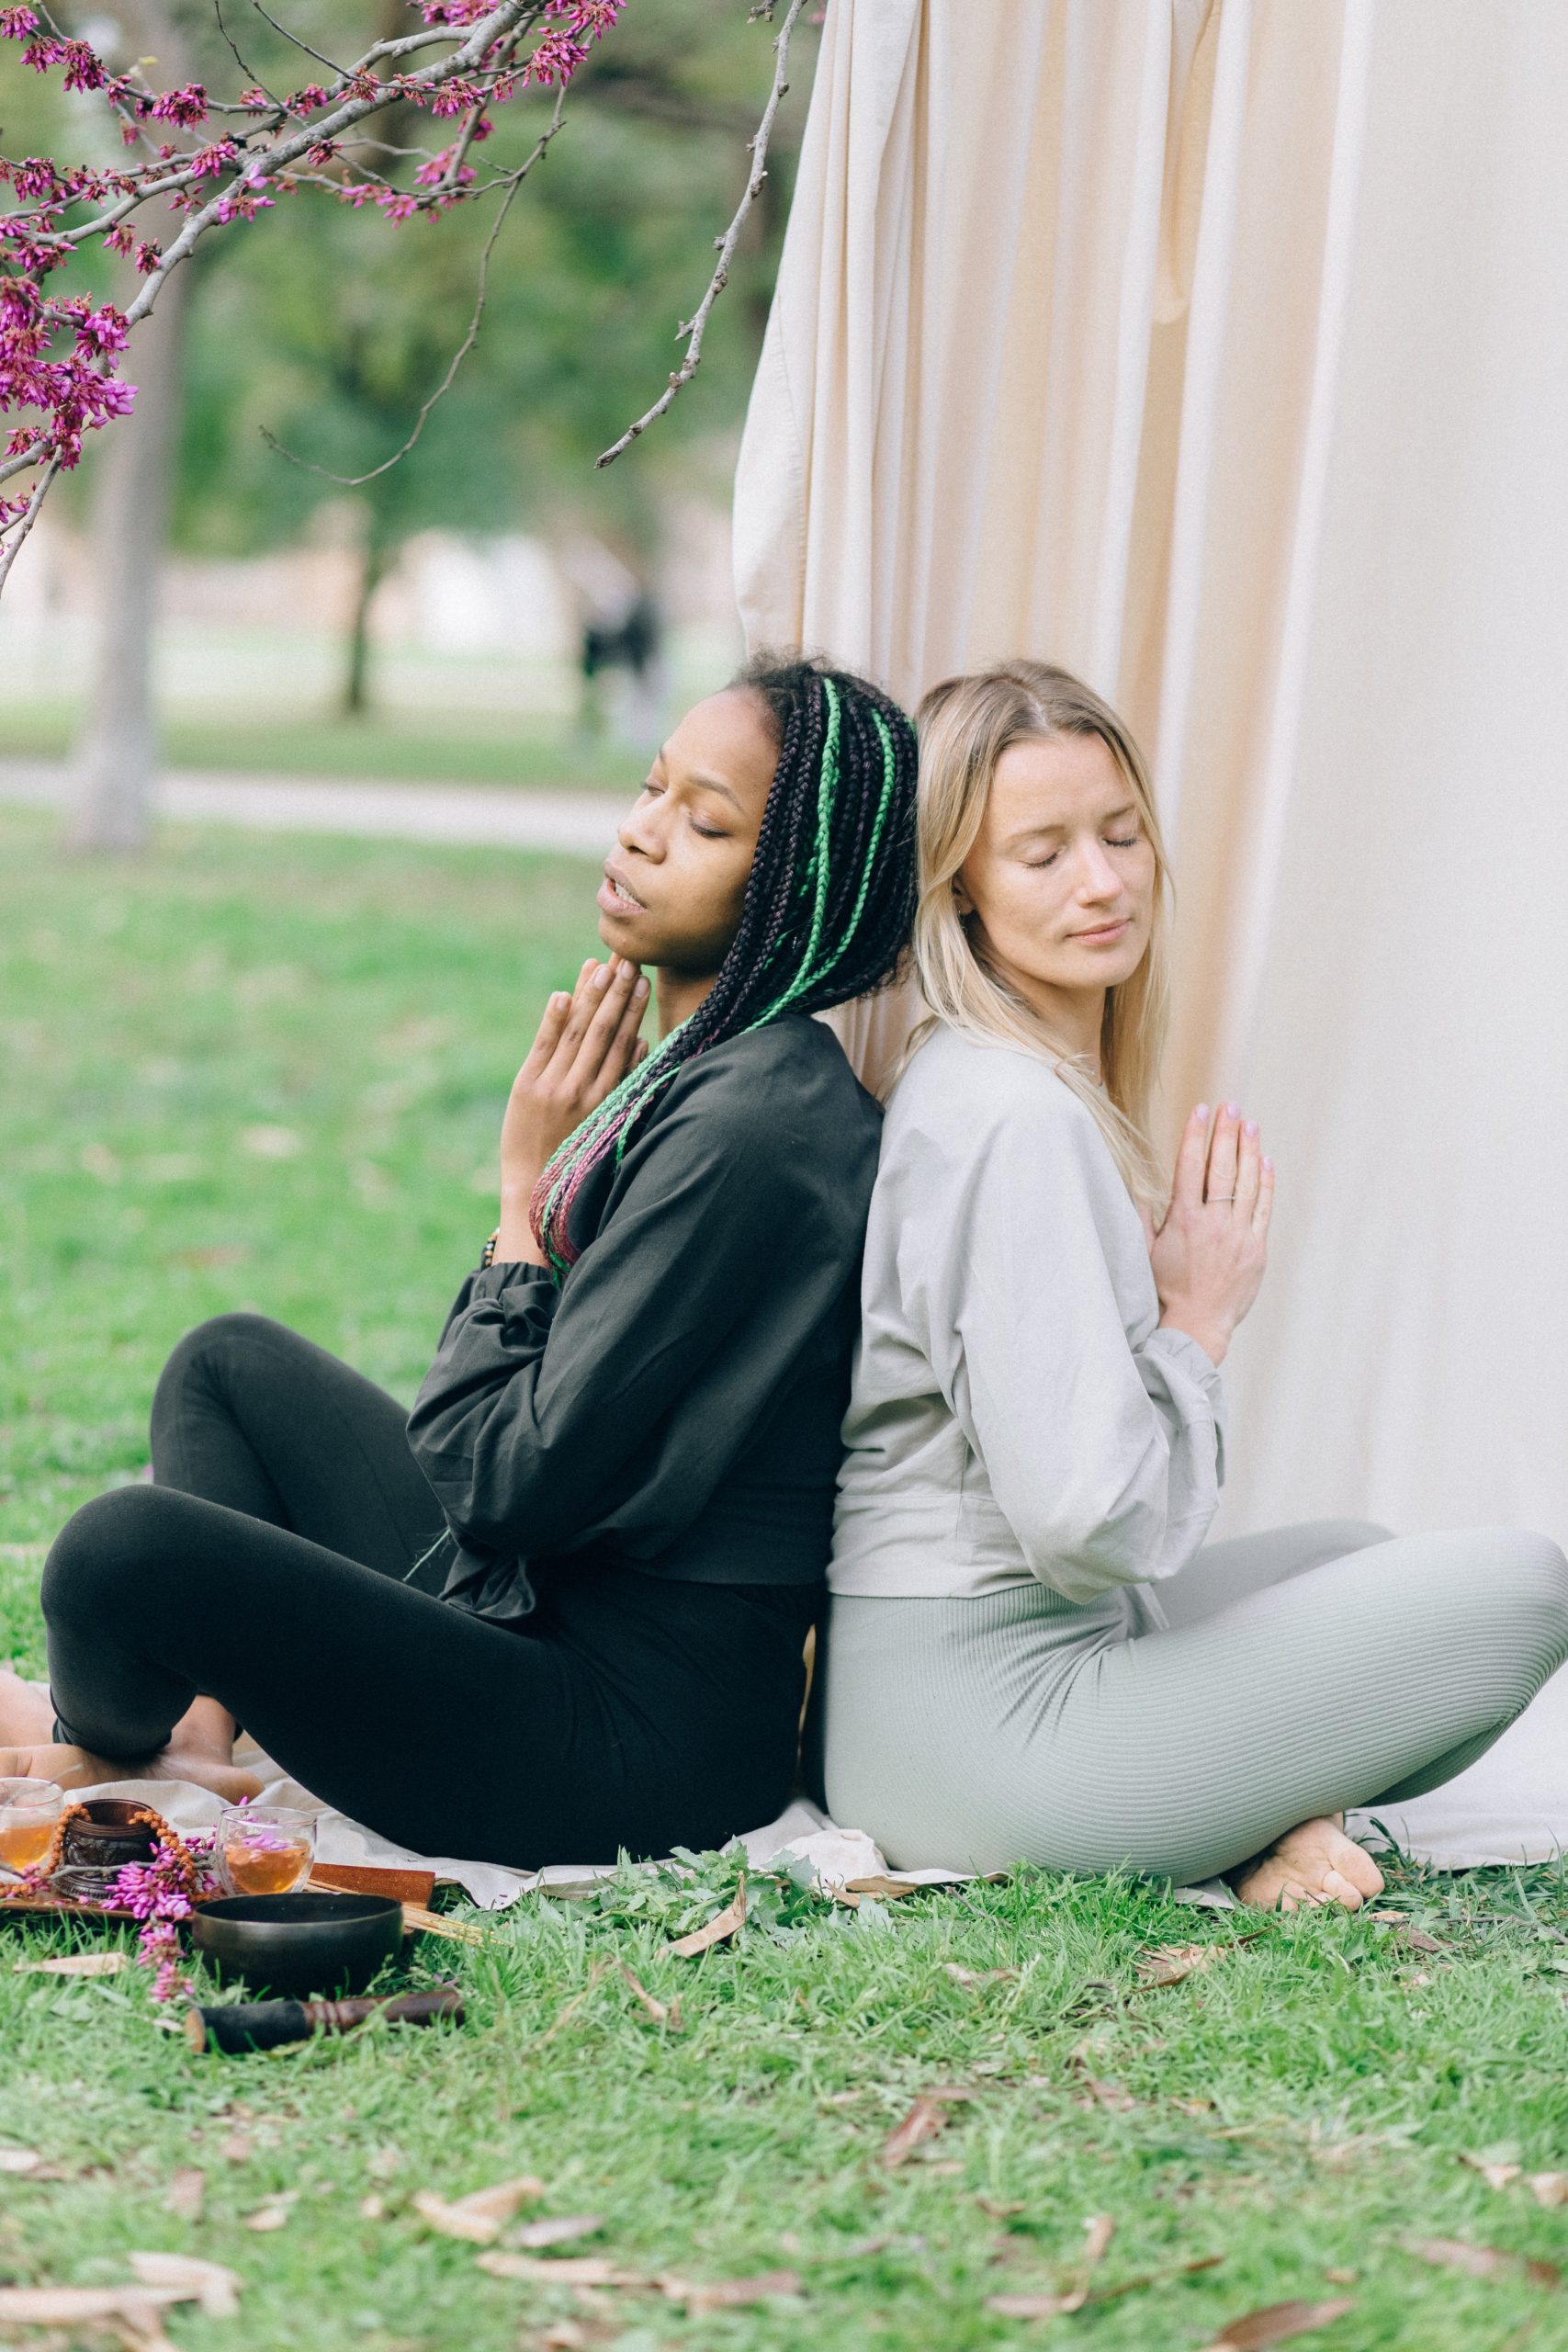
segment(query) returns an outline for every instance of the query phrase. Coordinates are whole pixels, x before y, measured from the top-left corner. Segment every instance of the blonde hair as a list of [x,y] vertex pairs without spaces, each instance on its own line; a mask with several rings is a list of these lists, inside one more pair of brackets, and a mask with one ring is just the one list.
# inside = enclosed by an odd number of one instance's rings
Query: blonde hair
[[[919,746],[918,808],[919,879],[912,946],[921,989],[933,1018],[976,1038],[1022,1048],[1043,1057],[1093,1115],[1134,1200],[1158,1204],[1168,1189],[1148,1126],[1168,1012],[1170,880],[1147,771],[1136,743],[1121,718],[1088,685],[1063,669],[1031,660],[1017,660],[940,683],[925,695],[917,715]],[[1134,973],[1108,991],[1100,1041],[1103,1081],[1050,1032],[1047,1023],[978,955],[955,905],[953,884],[979,835],[997,763],[1011,744],[1067,735],[1099,737],[1129,785],[1156,861],[1149,944]],[[928,1020],[910,1044],[931,1034]]]

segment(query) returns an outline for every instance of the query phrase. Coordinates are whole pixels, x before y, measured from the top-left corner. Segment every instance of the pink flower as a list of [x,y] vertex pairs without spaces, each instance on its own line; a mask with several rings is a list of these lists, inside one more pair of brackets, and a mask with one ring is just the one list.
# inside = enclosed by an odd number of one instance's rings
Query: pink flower
[[96,54],[85,41],[71,40],[62,46],[62,60],[65,67],[63,85],[67,92],[91,92],[103,87],[107,77]]
[[158,96],[151,109],[152,118],[170,121],[181,127],[194,127],[205,121],[208,114],[207,94],[203,85],[194,83]]
[[34,11],[28,6],[8,6],[0,7],[0,37],[17,40],[29,39],[38,31],[38,19]]

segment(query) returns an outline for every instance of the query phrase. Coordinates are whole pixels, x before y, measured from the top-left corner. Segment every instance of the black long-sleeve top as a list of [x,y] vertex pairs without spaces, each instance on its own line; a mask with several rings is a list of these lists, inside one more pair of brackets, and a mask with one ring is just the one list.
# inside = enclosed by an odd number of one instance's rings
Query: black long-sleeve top
[[814,1583],[825,1574],[859,1301],[859,1269],[878,1151],[880,1112],[822,1023],[791,1014],[710,1049],[683,1067],[636,1129],[621,1163],[594,1170],[574,1202],[570,1223],[581,1254],[559,1284],[547,1269],[510,1262],[473,1273],[458,1295],[408,1427],[412,1450],[444,1508],[457,1550],[444,1597],[498,1623],[518,1621],[533,1609],[530,1566],[599,1560],[685,1581],[780,1584]]

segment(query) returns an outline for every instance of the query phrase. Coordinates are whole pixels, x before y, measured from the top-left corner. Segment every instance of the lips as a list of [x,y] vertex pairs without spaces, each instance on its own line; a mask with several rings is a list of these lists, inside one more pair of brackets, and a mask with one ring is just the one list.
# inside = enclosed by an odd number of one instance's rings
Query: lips
[[1113,944],[1122,936],[1130,926],[1131,917],[1109,924],[1070,934],[1072,938],[1081,943],[1095,945]]
[[597,894],[597,902],[606,912],[623,914],[646,912],[644,905],[629,889],[613,865],[606,862],[604,880]]

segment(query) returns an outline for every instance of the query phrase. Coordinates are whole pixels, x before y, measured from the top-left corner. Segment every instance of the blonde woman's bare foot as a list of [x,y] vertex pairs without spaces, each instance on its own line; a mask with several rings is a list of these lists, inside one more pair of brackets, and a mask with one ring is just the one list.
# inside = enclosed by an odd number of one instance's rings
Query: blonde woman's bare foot
[[25,1776],[54,1781],[66,1789],[90,1787],[107,1781],[131,1780],[185,1781],[207,1789],[231,1802],[260,1795],[263,1784],[257,1777],[219,1758],[209,1749],[169,1747],[150,1758],[140,1760],[100,1757],[73,1744],[51,1743],[0,1748],[0,1777]]
[[1342,1815],[1312,1819],[1284,1835],[1273,1848],[1230,1876],[1230,1882],[1241,1903],[1256,1907],[1291,1911],[1302,1905],[1337,1903],[1352,1911],[1382,1891],[1385,1880],[1373,1859],[1344,1833]]
[[0,1746],[29,1746],[50,1740],[55,1717],[46,1684],[30,1681],[17,1674],[9,1665],[0,1666]]

